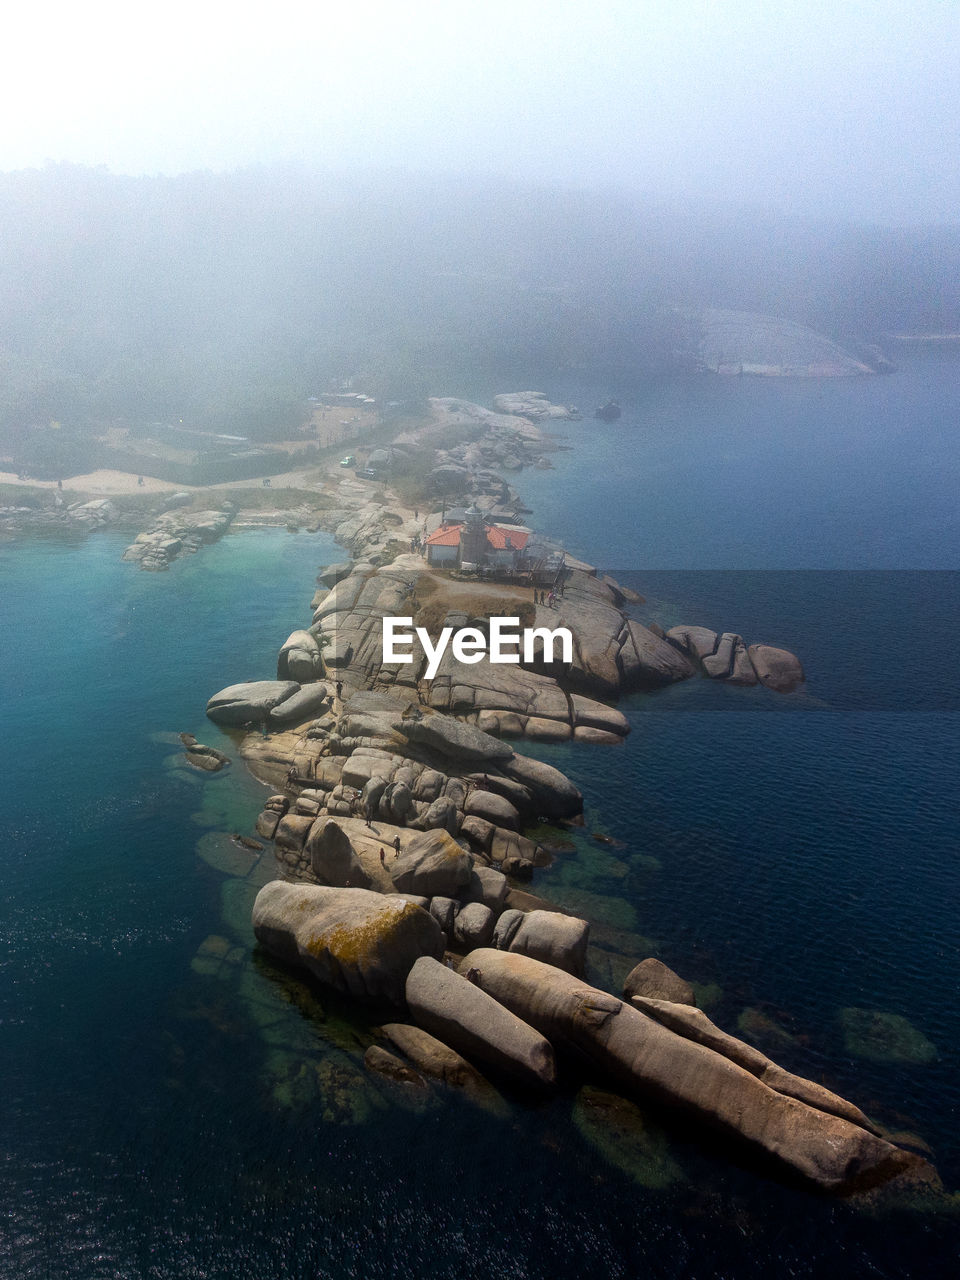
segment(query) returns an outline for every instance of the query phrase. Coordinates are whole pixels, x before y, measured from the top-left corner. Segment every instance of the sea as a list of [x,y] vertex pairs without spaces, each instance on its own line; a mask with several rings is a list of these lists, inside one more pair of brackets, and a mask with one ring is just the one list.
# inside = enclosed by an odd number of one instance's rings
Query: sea
[[[584,420],[552,425],[551,467],[512,478],[534,525],[644,596],[635,616],[667,626],[692,622],[797,651],[808,681],[792,696],[693,681],[621,702],[633,729],[623,746],[541,746],[536,753],[566,770],[585,794],[585,823],[533,887],[597,923],[591,977],[616,991],[628,956],[657,955],[694,984],[700,1003],[718,1024],[845,1095],[936,1162],[945,1190],[933,1196],[838,1201],[815,1194],[670,1115],[613,1101],[598,1082],[584,1092],[572,1077],[549,1099],[508,1092],[496,1106],[397,1096],[362,1072],[369,1029],[357,1012],[280,970],[255,948],[248,917],[258,886],[271,877],[270,855],[237,847],[230,834],[249,834],[266,791],[243,771],[233,742],[204,718],[206,698],[227,683],[272,676],[286,634],[307,622],[317,569],[344,554],[327,535],[266,529],[238,532],[155,575],[120,560],[125,539],[114,532],[0,543],[2,909],[0,920],[0,1276],[14,1278],[438,1278],[954,1276],[960,1248],[960,964],[958,816],[960,637],[960,360],[945,351],[906,353],[891,376],[819,382],[708,378],[602,383],[581,375],[542,387],[552,399],[580,404]],[[235,762],[218,775],[185,764],[179,732],[223,749]],[[615,394],[624,408],[618,423],[594,421],[591,409]]]

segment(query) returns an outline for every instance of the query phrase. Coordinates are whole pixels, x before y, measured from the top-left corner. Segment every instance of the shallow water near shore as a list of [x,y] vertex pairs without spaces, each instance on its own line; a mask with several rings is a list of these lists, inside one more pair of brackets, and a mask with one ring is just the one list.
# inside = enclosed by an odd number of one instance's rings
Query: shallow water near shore
[[[49,541],[0,547],[0,615],[5,653],[0,679],[5,904],[0,942],[0,1048],[6,1105],[0,1122],[3,1276],[535,1276],[947,1274],[960,1233],[951,1211],[870,1213],[779,1184],[677,1126],[652,1137],[633,1173],[622,1152],[592,1146],[566,1089],[548,1103],[512,1097],[499,1115],[455,1103],[419,1112],[399,1108],[359,1069],[362,1023],[253,956],[245,914],[263,868],[214,833],[250,828],[264,790],[237,765],[211,776],[182,766],[175,733],[186,730],[235,756],[234,746],[203,717],[205,698],[225,683],[271,675],[276,649],[308,616],[316,566],[343,555],[327,537],[266,530],[235,535],[155,576],[118,561],[124,540],[105,533],[66,546]],[[746,568],[806,566],[803,556],[715,561],[730,573],[673,573],[685,560],[636,559],[612,515],[585,526],[584,452],[519,478],[539,526],[605,566],[631,572],[662,622],[699,621],[798,649],[811,675],[802,700],[695,684],[625,703],[635,730],[623,748],[539,749],[573,776],[586,794],[586,827],[534,887],[644,941],[698,986],[711,1015],[732,1031],[742,1018],[761,1046],[789,1067],[825,1080],[893,1128],[915,1131],[931,1145],[948,1189],[960,1187],[956,1061],[960,1043],[955,780],[960,762],[950,655],[958,595],[952,574],[752,574]],[[841,1016],[850,1007],[903,1015],[937,1050],[932,1063],[867,1057]],[[895,378],[816,390],[842,429],[857,384],[898,423],[905,392]],[[691,413],[743,433],[749,387],[739,382],[742,405],[723,387],[706,407],[699,387]],[[624,456],[623,434],[608,446],[621,458],[612,510],[625,512],[646,465],[641,447]],[[957,563],[946,535],[939,560],[825,560],[816,567],[952,569]],[[890,670],[908,635],[923,656],[906,671]],[[955,469],[953,446],[942,441],[943,486]],[[764,415],[775,420],[770,387],[757,388]],[[676,476],[664,481],[662,510],[676,491]]]

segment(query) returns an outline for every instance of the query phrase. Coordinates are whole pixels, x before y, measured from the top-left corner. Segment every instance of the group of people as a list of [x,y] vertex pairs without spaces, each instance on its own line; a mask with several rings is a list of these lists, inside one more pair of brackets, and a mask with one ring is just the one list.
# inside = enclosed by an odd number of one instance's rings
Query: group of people
[[[401,841],[399,835],[396,835],[393,842],[394,856],[395,861],[400,858],[401,848]],[[385,847],[381,846],[380,851],[380,864],[385,867],[386,855]]]
[[534,588],[534,603],[537,605],[544,605],[551,608],[556,607],[557,600],[563,598],[564,594],[564,586],[562,582],[556,588],[552,588],[548,593],[543,589]]

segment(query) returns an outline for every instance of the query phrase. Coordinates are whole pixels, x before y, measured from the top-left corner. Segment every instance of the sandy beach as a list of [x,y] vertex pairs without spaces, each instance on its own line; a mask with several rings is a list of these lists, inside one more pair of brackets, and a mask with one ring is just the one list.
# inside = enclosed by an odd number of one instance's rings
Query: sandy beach
[[[62,491],[99,497],[143,493],[201,492],[242,488],[264,488],[262,478],[229,481],[219,484],[202,486],[178,485],[145,475],[141,486],[136,474],[103,469],[86,474],[73,476],[63,481]],[[315,486],[317,471],[324,469],[322,462],[312,467],[271,476],[271,488],[302,488]],[[14,472],[0,472],[0,484],[15,486],[33,490],[40,489],[57,490],[57,482],[30,478],[22,480]]]

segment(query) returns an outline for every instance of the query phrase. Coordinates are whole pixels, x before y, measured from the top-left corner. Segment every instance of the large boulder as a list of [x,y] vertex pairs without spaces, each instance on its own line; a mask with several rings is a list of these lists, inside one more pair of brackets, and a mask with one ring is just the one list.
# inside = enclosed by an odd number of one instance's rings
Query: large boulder
[[516,908],[507,908],[500,913],[495,926],[492,941],[492,945],[498,949],[503,950],[509,949],[509,945],[524,919],[525,912]]
[[707,675],[714,679],[726,680],[732,672],[735,651],[738,645],[743,645],[742,638],[735,633],[724,632],[720,637],[715,652],[703,658],[703,668]]
[[288,638],[282,647],[278,656],[277,673],[278,679],[289,679],[302,683],[307,683],[319,678],[323,672],[323,664],[319,644],[314,635],[306,630],[296,630]]
[[627,976],[624,983],[623,996],[625,1000],[629,1000],[634,996],[641,996],[691,1006],[696,1006],[696,998],[692,987],[671,969],[660,961],[651,957],[640,962]]
[[397,890],[433,897],[438,895],[455,899],[469,883],[473,864],[472,856],[459,846],[449,833],[441,828],[411,835],[406,841],[401,857],[393,863],[390,869],[393,883]]
[[701,1010],[667,1000],[634,995],[630,1001],[633,1006],[678,1034],[704,1045],[739,1065],[779,1093],[796,1098],[818,1109],[840,1117],[874,1133],[879,1132],[859,1108],[819,1084],[788,1072],[754,1047],[720,1030]]
[[418,958],[442,955],[443,939],[439,926],[427,911],[396,896],[387,896],[364,889],[327,887],[272,881],[259,890],[253,909],[253,928],[258,941],[275,956],[288,963],[304,967],[320,981],[351,997],[366,1001],[384,1001],[402,1006],[407,975]]
[[[775,1090],[744,1068],[712,1049],[675,1033],[638,1010],[564,972],[529,957],[481,948],[461,962],[473,971],[482,989],[557,1045],[578,1051],[638,1095],[671,1102],[778,1160],[823,1189],[844,1192],[886,1181],[918,1163],[918,1159],[858,1125]],[[668,1006],[689,1013],[683,1006]]]
[[458,946],[468,950],[478,947],[486,946],[490,941],[493,933],[495,918],[493,911],[481,902],[470,902],[457,913],[454,923],[454,940]]
[[755,671],[747,648],[743,640],[738,638],[733,647],[732,667],[727,681],[732,685],[745,686],[752,686],[758,684],[758,678]]
[[[406,1000],[411,1013],[418,1024],[458,1051],[524,1083],[540,1086],[551,1085],[555,1078],[554,1052],[547,1040],[472,982],[437,961],[425,957],[413,964],[406,982]],[[488,955],[485,950],[475,954]]]
[[627,620],[619,660],[622,671],[623,684],[627,687],[649,688],[664,685],[688,678],[694,673],[695,667],[687,656],[661,636],[634,620]]
[[460,904],[456,901],[448,897],[438,895],[431,898],[429,909],[431,915],[435,918],[448,939],[452,937],[454,921]]
[[299,689],[273,708],[269,714],[271,724],[291,725],[300,724],[316,717],[327,703],[327,690],[323,684],[315,684]]
[[531,793],[538,813],[548,818],[570,818],[582,813],[583,797],[579,790],[561,771],[546,763],[518,753],[511,753],[511,757],[500,765],[502,772],[512,779],[520,783]]
[[533,910],[525,914],[509,943],[509,951],[528,956],[581,976],[584,970],[589,932],[589,922],[573,916],[540,910]]
[[251,723],[259,723],[265,721],[272,709],[291,697],[299,691],[301,685],[291,680],[259,681],[236,684],[222,689],[208,701],[206,713],[211,720],[220,725],[231,727],[242,727]]
[[406,732],[411,742],[415,742],[439,752],[442,756],[465,762],[494,762],[509,759],[514,753],[509,745],[493,737],[472,725],[443,714],[434,712],[423,716],[420,720],[412,719],[406,722]]
[[455,801],[450,797],[445,795],[437,797],[427,808],[422,817],[422,825],[427,830],[442,829],[452,836],[457,832],[459,820],[459,813]]
[[603,734],[608,734],[608,738],[593,738],[593,740],[616,742],[629,734],[631,725],[623,713],[612,707],[577,694],[571,694],[570,701],[574,719],[575,735],[579,740],[590,740],[584,730],[591,729]]
[[689,657],[699,661],[715,652],[719,638],[716,632],[706,627],[691,625],[681,625],[669,629],[664,637]]
[[328,565],[317,574],[317,583],[329,589],[333,588],[337,583],[349,576],[353,568],[353,561],[344,561]]
[[310,858],[311,868],[320,885],[342,888],[369,888],[370,881],[346,831],[335,820],[320,818],[311,828],[304,848]]
[[790,651],[762,644],[749,646],[749,655],[760,682],[766,687],[781,693],[791,692],[804,682],[805,674],[799,659]]
[[312,816],[289,813],[280,819],[274,836],[278,850],[283,851],[298,852],[303,849],[314,821]]
[[495,826],[519,831],[519,816],[515,807],[504,797],[491,791],[480,789],[472,789],[468,795],[464,811],[467,815],[480,818]]
[[497,914],[503,909],[509,890],[509,884],[505,876],[494,868],[483,866],[474,866],[470,879],[460,898],[463,903],[480,902],[489,907]]

